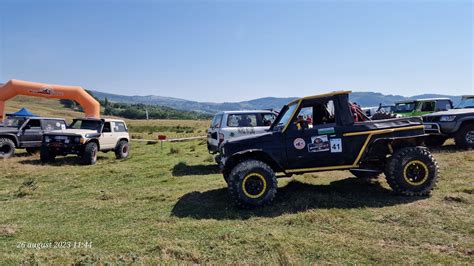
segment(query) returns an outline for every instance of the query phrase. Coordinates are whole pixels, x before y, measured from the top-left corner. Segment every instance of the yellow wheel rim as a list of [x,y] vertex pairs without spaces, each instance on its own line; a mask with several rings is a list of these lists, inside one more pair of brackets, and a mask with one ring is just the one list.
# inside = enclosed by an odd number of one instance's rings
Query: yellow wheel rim
[[407,163],[404,168],[403,175],[404,173],[404,178],[406,182],[412,185],[420,185],[424,183],[428,178],[429,174],[429,170],[427,165],[423,162],[418,160],[414,160]]
[[244,177],[244,178],[242,182],[242,190],[246,196],[253,199],[261,197],[265,192],[267,187],[267,183],[265,177],[262,175],[258,173],[251,173]]

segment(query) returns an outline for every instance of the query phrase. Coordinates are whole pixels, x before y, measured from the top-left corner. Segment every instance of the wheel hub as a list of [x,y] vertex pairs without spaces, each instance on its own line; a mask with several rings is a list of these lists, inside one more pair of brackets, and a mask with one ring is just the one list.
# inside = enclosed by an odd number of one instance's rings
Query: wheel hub
[[242,183],[242,188],[245,195],[250,198],[258,198],[262,196],[265,192],[267,186],[266,181],[263,175],[256,173],[251,173],[245,177]]
[[0,154],[4,155],[5,154],[9,154],[11,151],[11,147],[8,145],[2,145],[4,146],[0,147]]
[[420,161],[412,161],[408,163],[407,164],[404,169],[404,175],[405,179],[409,184],[414,185],[418,185],[422,184],[427,180],[429,173],[428,167],[427,166],[424,162]]
[[474,144],[474,131],[468,131],[466,134],[465,138],[468,143],[473,144]]

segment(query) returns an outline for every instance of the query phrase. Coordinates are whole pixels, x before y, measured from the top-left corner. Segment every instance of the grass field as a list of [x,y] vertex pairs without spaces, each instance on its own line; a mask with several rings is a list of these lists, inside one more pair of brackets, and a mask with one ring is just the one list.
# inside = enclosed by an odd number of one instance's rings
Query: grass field
[[[117,161],[112,153],[101,154],[96,166],[83,166],[72,156],[60,158],[52,165],[40,165],[38,156],[29,156],[21,152],[11,159],[0,161],[0,264],[45,264],[130,263],[145,264],[155,262],[175,263],[312,264],[474,264],[474,151],[456,151],[449,145],[435,152],[441,171],[441,178],[431,197],[405,197],[394,195],[384,180],[368,181],[357,179],[347,172],[326,172],[279,179],[279,190],[274,205],[254,210],[236,209],[228,196],[224,181],[202,141],[183,143],[164,143],[163,149],[158,145],[148,145],[143,142],[132,142],[131,158]],[[128,121],[133,134],[139,134],[144,138],[160,133],[193,134],[206,129],[208,121]],[[24,105],[40,115],[57,116],[69,118],[83,115],[63,108],[56,101],[42,100],[32,102],[15,99],[8,107],[14,112]]]
[[[59,158],[54,165],[41,165],[37,156],[29,157],[23,154],[1,162],[2,174],[0,178],[0,264],[37,263],[102,263],[111,262],[138,263],[163,262],[210,263],[348,263],[376,264],[413,263],[472,264],[474,248],[474,195],[474,155],[472,151],[459,152],[447,147],[435,153],[442,172],[438,187],[429,198],[410,198],[394,195],[383,180],[367,182],[354,178],[347,172],[330,172],[304,175],[280,180],[277,198],[272,206],[255,210],[241,210],[234,207],[227,194],[225,184],[203,142],[195,141],[184,143],[166,143],[162,150],[159,145],[133,144],[132,157],[118,162],[111,153],[102,154],[96,166],[81,166],[73,157]],[[92,247],[74,248],[33,248],[21,247],[21,243],[90,242]]]

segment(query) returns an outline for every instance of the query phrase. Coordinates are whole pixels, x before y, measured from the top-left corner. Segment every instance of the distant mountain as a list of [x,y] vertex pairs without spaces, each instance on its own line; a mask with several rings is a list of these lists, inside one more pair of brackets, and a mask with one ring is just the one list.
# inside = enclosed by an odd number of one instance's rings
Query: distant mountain
[[[93,95],[102,100],[106,98],[111,102],[134,103],[139,103],[169,107],[182,110],[200,112],[212,114],[221,111],[253,109],[273,109],[278,110],[284,105],[297,98],[295,97],[284,98],[270,97],[260,98],[248,101],[216,103],[191,101],[177,98],[157,96],[156,95],[138,96],[128,96],[92,91]],[[459,102],[460,96],[429,94],[416,95],[411,97],[406,97],[398,95],[385,95],[381,93],[369,92],[353,92],[350,96],[351,101],[365,107],[372,106],[377,106],[381,103],[385,105],[392,104],[398,101],[411,99],[434,98],[446,97],[452,99],[455,104]]]

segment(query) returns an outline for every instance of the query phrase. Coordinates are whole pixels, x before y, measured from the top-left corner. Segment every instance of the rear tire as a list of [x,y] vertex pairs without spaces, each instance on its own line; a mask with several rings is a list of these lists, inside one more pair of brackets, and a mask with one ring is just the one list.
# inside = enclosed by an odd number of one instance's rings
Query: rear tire
[[271,167],[262,161],[254,160],[247,160],[236,165],[232,170],[228,178],[228,188],[233,201],[240,207],[248,208],[262,206],[271,202],[274,198],[277,192],[277,181],[276,176]]
[[42,146],[40,149],[40,161],[43,163],[47,163],[54,162],[55,160],[55,153],[52,151],[47,147],[46,146]]
[[127,141],[123,140],[120,140],[115,149],[115,153],[116,159],[120,159],[127,158],[129,155],[129,144]]
[[98,146],[95,142],[88,142],[85,147],[82,158],[82,163],[86,165],[93,165],[95,164],[97,160]]
[[388,159],[385,173],[387,182],[394,192],[408,196],[423,196],[429,194],[436,184],[439,172],[437,163],[432,156],[428,149],[420,147],[407,147],[396,151],[393,156]]
[[383,112],[378,112],[373,115],[370,119],[373,120],[378,120],[391,119],[396,118],[396,116],[395,114],[382,111]]
[[474,124],[465,124],[467,125],[462,126],[455,135],[455,142],[457,147],[463,149],[473,149],[474,147]]
[[7,158],[12,157],[15,153],[15,144],[11,139],[7,138],[0,138],[0,158]]

